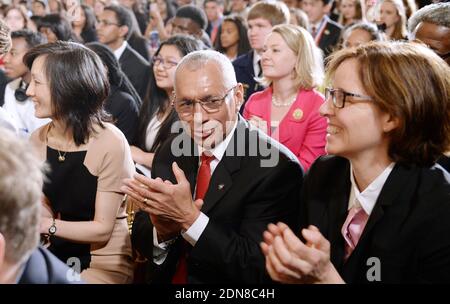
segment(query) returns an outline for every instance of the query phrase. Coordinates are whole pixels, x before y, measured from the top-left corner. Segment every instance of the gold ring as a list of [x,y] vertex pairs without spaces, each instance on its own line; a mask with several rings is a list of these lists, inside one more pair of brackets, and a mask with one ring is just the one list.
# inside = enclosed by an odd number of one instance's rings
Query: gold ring
[[144,202],[145,204],[148,202],[148,198],[144,198],[143,200],[143,204]]

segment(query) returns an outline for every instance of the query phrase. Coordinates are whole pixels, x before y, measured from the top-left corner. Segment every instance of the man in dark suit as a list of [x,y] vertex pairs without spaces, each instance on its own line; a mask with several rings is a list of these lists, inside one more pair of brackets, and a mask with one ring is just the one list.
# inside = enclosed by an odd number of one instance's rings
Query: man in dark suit
[[309,22],[309,30],[315,41],[318,47],[322,49],[325,58],[331,53],[338,44],[342,28],[342,26],[331,20],[328,16],[332,6],[333,0],[304,0],[302,3],[302,8],[308,16]]
[[40,162],[29,148],[27,142],[19,140],[15,134],[0,127],[0,178],[0,284],[16,283],[25,284],[68,284],[74,282],[80,282],[80,276],[45,249],[38,247],[39,237],[39,225],[43,179]]
[[255,77],[262,77],[261,58],[265,40],[275,25],[282,24],[287,24],[289,21],[289,11],[285,4],[281,2],[276,2],[270,3],[262,1],[253,5],[250,10],[247,17],[248,29],[248,37],[252,50],[248,53],[240,56],[233,61],[233,65],[235,70],[237,81],[243,84],[244,88],[244,103],[241,108],[242,113],[245,103],[253,93],[264,89],[264,87],[255,81]]
[[265,271],[263,255],[259,249],[262,233],[269,222],[286,220],[296,226],[296,218],[292,216],[298,205],[295,201],[302,182],[302,169],[291,152],[256,129],[251,129],[238,113],[243,97],[243,85],[236,82],[231,62],[223,55],[214,51],[199,51],[190,54],[181,61],[176,72],[174,106],[185,128],[181,135],[173,137],[162,145],[155,156],[152,169],[153,180],[139,175],[133,180],[128,180],[122,190],[139,202],[143,211],[137,213],[133,227],[132,242],[139,254],[147,258],[147,281],[163,283],[262,283],[270,280]]
[[99,17],[97,32],[99,41],[111,48],[119,62],[122,69],[133,85],[141,98],[142,100],[144,98],[147,92],[150,74],[150,66],[148,61],[147,61],[133,49],[128,45],[127,40],[131,34],[132,22],[130,13],[126,8],[115,5],[111,5],[106,7]]

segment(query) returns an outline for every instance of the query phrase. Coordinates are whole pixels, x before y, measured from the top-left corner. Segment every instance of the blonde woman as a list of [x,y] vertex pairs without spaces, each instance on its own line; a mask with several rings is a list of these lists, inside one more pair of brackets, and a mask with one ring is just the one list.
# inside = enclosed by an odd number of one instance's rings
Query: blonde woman
[[326,120],[320,116],[318,109],[324,100],[322,95],[314,89],[322,83],[323,69],[321,52],[316,46],[312,37],[306,30],[298,26],[290,25],[277,25],[266,40],[262,55],[262,68],[264,77],[260,81],[269,87],[268,88],[251,96],[245,107],[243,114],[245,118],[265,131],[269,135],[279,141],[287,147],[295,154],[306,171],[316,158],[325,153]]
[[405,9],[402,0],[382,0],[379,4],[378,10],[379,14],[377,21],[377,24],[382,26],[385,30],[386,35],[388,40],[407,40],[406,18]]

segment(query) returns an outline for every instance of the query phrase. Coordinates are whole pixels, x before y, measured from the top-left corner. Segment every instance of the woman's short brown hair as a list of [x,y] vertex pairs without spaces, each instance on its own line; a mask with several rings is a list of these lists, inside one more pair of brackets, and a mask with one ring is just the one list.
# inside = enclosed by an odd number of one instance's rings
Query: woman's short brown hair
[[430,166],[446,151],[450,148],[450,67],[438,56],[431,50],[424,46],[416,43],[400,42],[372,42],[355,48],[344,49],[332,55],[327,70],[327,80],[331,77],[342,62],[348,59],[356,59],[359,64],[358,74],[365,91],[374,99],[374,103],[383,111],[398,119],[399,124],[390,134],[389,156],[395,161],[423,166]]

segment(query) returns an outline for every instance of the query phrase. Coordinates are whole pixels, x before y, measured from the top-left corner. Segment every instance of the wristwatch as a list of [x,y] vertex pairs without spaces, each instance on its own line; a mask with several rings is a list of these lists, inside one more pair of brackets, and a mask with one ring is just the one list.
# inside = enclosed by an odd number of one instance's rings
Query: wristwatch
[[57,230],[55,222],[55,221],[54,217],[53,220],[52,224],[49,228],[48,231],[49,235],[53,235],[55,234]]

